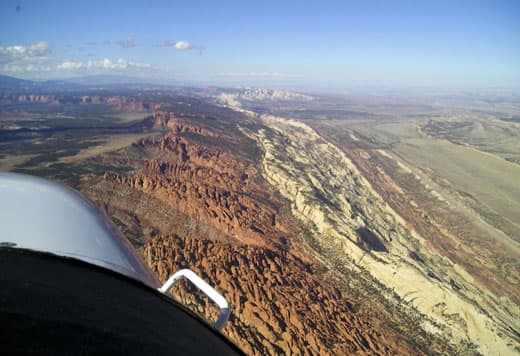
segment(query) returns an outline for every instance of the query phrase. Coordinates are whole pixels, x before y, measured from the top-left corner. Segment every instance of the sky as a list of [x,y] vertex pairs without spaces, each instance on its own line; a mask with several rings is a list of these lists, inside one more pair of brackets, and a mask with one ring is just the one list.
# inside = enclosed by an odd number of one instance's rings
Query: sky
[[369,1],[284,1],[280,0],[202,1],[195,0],[175,1],[112,1],[56,1],[2,0],[0,4],[0,74],[29,79],[50,79],[94,75],[124,75],[171,83],[193,82],[210,84],[319,86],[323,87],[378,86],[460,86],[519,88],[520,84],[520,1],[455,1]]

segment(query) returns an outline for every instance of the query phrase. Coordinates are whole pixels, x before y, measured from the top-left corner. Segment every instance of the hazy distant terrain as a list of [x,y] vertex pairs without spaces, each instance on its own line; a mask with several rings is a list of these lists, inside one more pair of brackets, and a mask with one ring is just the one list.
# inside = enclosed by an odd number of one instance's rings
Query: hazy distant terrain
[[[224,333],[249,354],[491,354],[512,354],[520,352],[520,170],[520,98],[514,94],[440,93],[324,94],[262,89],[181,88],[111,87],[108,92],[76,86],[71,91],[17,81],[0,95],[0,170],[32,174],[63,182],[83,192],[109,214],[162,280],[183,266],[192,268],[223,292],[234,310]],[[194,291],[178,290],[177,296],[199,313],[211,315],[212,310]]]

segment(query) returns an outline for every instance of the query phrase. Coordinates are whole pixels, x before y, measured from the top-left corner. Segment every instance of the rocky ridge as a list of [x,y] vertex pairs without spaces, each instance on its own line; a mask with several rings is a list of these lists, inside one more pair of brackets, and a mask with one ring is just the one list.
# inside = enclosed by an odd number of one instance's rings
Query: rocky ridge
[[270,89],[258,88],[246,88],[239,91],[237,95],[239,99],[244,100],[265,100],[274,101],[279,100],[283,101],[294,100],[301,100],[306,101],[313,100],[312,96],[307,95],[295,92],[283,90]]
[[[260,177],[257,167],[257,156],[244,154],[243,147],[257,144],[243,135],[231,135],[229,129],[212,129],[201,120],[177,117],[174,112],[160,109],[154,112],[155,123],[169,130],[163,137],[140,140],[130,148],[146,159],[135,172],[128,174],[107,172],[96,186],[89,188],[88,194],[111,215],[126,232],[130,232],[149,264],[163,281],[178,268],[191,267],[212,283],[229,299],[233,308],[233,317],[223,332],[249,354],[412,354],[443,349],[439,344],[418,346],[405,336],[401,336],[391,324],[398,320],[387,321],[370,303],[366,303],[355,294],[333,286],[336,282],[319,271],[327,268],[302,245],[300,225],[284,210],[284,203]],[[200,300],[182,290],[176,294],[189,304],[198,305],[198,312],[210,313],[211,307],[201,307]],[[199,236],[186,230],[187,222],[208,228]],[[233,124],[247,130],[257,130],[244,119]]]
[[32,103],[53,104],[97,104],[95,105],[103,104],[113,106],[119,110],[138,111],[148,111],[153,109],[153,103],[136,98],[123,96],[113,96],[91,95],[86,96],[64,95],[50,95],[28,94],[0,94],[0,104]]
[[261,129],[256,136],[264,149],[263,174],[268,182],[290,201],[293,214],[314,230],[314,242],[320,251],[328,251],[327,259],[340,259],[344,265],[354,270],[367,270],[374,279],[397,295],[396,304],[400,298],[424,315],[424,328],[446,336],[448,340],[467,343],[470,351],[472,342],[477,345],[479,352],[489,354],[513,352],[516,336],[512,331],[516,322],[509,312],[503,309],[498,299],[489,292],[481,293],[470,278],[446,258],[431,250],[421,237],[407,229],[407,223],[387,205],[371,187],[348,157],[336,147],[322,139],[314,130],[300,122],[269,116],[262,116],[269,129]]

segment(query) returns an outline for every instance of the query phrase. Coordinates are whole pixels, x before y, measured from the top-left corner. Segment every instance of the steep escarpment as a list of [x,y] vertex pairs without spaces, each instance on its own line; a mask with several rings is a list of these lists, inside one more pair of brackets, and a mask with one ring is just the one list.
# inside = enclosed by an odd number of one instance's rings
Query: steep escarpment
[[132,97],[108,95],[109,96],[97,95],[84,95],[80,96],[76,95],[57,94],[53,95],[35,94],[2,94],[0,97],[0,104],[7,104],[33,103],[46,104],[60,104],[79,105],[77,104],[89,105],[93,104],[98,105],[103,104],[115,107],[119,110],[134,111],[145,111],[152,110],[154,104],[151,102]]
[[283,234],[277,225],[277,207],[270,202],[274,199],[254,179],[256,173],[255,168],[237,160],[231,153],[207,144],[198,143],[187,137],[180,137],[172,132],[157,140],[151,139],[140,140],[136,145],[150,156],[159,158],[145,161],[142,169],[134,175],[128,176],[106,173],[103,179],[119,184],[126,185],[146,193],[166,203],[174,209],[183,212],[199,222],[211,225],[232,237],[255,244],[265,244],[267,235],[270,242],[283,242]]
[[[301,236],[305,234],[300,224],[291,215],[286,202],[263,180],[258,169],[262,154],[255,141],[241,132],[256,132],[262,125],[242,116],[239,120],[182,116],[171,110],[157,111],[154,115],[155,123],[169,130],[161,137],[142,139],[126,150],[119,151],[117,160],[133,162],[135,169],[127,173],[107,171],[94,185],[89,182],[84,191],[106,211],[139,248],[148,263],[163,280],[180,268],[191,267],[218,288],[229,300],[233,310],[230,322],[223,332],[249,354],[416,354],[428,351],[435,352],[444,349],[435,339],[430,345],[424,335],[418,344],[411,335],[400,335],[394,324],[409,322],[397,316],[393,319],[386,318],[370,301],[364,301],[357,291],[348,289],[348,278],[355,278],[356,272],[339,280],[327,271],[328,266],[308,252]],[[180,289],[176,295],[202,313],[210,314],[211,307],[200,307],[202,301],[196,296]],[[369,246],[373,244],[372,235],[360,234]]]
[[338,260],[340,265],[355,271],[365,271],[366,285],[372,285],[377,290],[376,295],[383,295],[402,307],[405,314],[417,316],[422,322],[422,327],[459,344],[463,353],[474,352],[472,344],[477,345],[478,351],[487,354],[514,352],[518,336],[514,331],[519,323],[513,316],[517,312],[505,305],[491,292],[479,289],[468,275],[448,258],[431,249],[421,236],[407,228],[407,223],[386,204],[350,160],[342,151],[319,136],[308,126],[300,122],[265,115],[264,120],[269,129],[259,130],[256,137],[264,149],[263,174],[267,181],[290,201],[293,214],[313,229],[310,242],[317,254],[327,261]]

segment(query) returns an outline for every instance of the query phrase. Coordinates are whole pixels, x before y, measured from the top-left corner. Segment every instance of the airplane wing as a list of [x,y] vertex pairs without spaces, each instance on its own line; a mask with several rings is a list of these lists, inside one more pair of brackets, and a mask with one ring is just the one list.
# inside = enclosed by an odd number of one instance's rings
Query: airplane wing
[[187,277],[202,289],[206,289],[222,309],[219,328],[223,326],[229,314],[226,300],[205,283],[185,271],[180,273],[161,288],[157,280],[124,238],[91,203],[72,190],[38,178],[8,173],[0,173],[0,352],[10,354],[87,354],[98,353],[121,354],[209,354],[224,355],[243,354],[240,350],[208,323],[169,297],[165,293],[179,277]]

